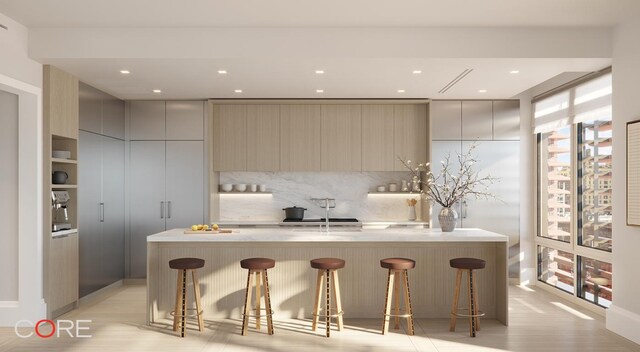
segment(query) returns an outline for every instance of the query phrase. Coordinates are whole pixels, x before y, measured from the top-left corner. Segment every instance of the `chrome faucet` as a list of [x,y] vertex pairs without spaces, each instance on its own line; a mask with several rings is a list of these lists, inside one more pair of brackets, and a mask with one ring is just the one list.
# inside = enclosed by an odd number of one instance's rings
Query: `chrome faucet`
[[[334,208],[336,207],[335,200],[334,198],[312,198],[311,200],[316,202],[320,207],[325,208],[325,231],[329,233],[329,210],[330,208]],[[320,224],[320,228],[322,229],[322,224]]]

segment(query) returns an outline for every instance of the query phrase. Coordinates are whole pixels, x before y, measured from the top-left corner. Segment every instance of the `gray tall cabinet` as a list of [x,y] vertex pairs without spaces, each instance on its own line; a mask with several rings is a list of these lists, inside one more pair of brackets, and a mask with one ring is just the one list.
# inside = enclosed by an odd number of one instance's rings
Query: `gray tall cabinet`
[[124,278],[124,248],[125,228],[124,195],[125,176],[124,171],[124,139],[125,117],[124,101],[120,100],[81,82],[79,88],[79,113],[80,118],[79,147],[79,190],[78,194],[79,210],[79,222],[83,229],[79,239],[79,293],[81,297],[100,289]]
[[129,188],[129,235],[128,278],[146,278],[146,236],[174,228],[188,227],[192,224],[205,223],[205,162],[204,125],[205,103],[201,101],[130,101],[129,105]]
[[[520,216],[519,205],[520,172],[519,168],[520,152],[520,113],[518,100],[482,101],[432,101],[430,105],[432,140],[431,156],[433,172],[437,175],[441,170],[441,162],[449,154],[456,166],[456,153],[466,153],[470,146],[475,143],[476,147],[473,154],[479,160],[474,169],[484,175],[490,174],[501,179],[491,187],[490,191],[498,196],[500,200],[482,200],[468,199],[460,204],[456,204],[455,209],[459,215],[458,227],[485,229],[509,236],[509,242],[512,247],[519,243],[519,220]],[[437,217],[441,208],[436,203],[432,209],[433,227],[439,227]],[[515,278],[518,274],[517,268],[510,268],[510,275]]]

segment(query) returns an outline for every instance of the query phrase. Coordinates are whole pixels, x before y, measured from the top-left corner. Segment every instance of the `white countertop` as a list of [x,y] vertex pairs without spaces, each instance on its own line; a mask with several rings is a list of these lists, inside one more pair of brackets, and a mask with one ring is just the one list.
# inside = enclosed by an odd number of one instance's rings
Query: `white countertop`
[[232,229],[233,233],[184,234],[185,229],[174,229],[148,236],[147,242],[508,242],[508,236],[503,235],[475,228],[467,228],[457,229],[452,232],[444,233],[439,229],[419,228],[353,229],[339,229],[326,233],[313,228],[235,228],[225,227],[225,229]]
[[[278,227],[282,221],[272,220],[220,220],[212,222],[218,224],[223,227]],[[395,220],[363,220],[361,223],[363,227],[374,226],[384,226],[388,227],[399,226],[413,226],[417,227],[419,226],[428,227],[430,223],[421,221]],[[331,226],[349,226],[350,223],[332,222]],[[309,223],[300,223],[299,226],[314,226]],[[297,223],[291,223],[291,225],[297,225]]]

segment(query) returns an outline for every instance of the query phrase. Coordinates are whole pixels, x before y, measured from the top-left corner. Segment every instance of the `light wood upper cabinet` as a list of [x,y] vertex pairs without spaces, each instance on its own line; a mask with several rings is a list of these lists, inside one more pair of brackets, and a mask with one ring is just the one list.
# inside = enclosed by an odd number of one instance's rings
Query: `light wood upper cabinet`
[[213,171],[245,171],[247,166],[247,105],[212,105],[213,121]]
[[45,64],[44,69],[43,85],[44,89],[43,109],[45,116],[50,122],[50,133],[54,135],[61,136],[74,139],[78,139],[79,120],[79,82],[77,78],[61,70]]
[[462,101],[462,140],[493,140],[493,106],[492,101]]
[[317,171],[321,169],[321,109],[320,105],[280,105],[280,129],[281,133],[280,160],[280,171]]
[[166,101],[166,140],[204,140],[204,101]]
[[247,105],[246,111],[247,121],[246,132],[247,144],[247,167],[247,171],[280,171],[280,105]]
[[394,135],[393,131],[394,125],[394,109],[393,105],[362,105],[362,171],[394,171]]
[[166,110],[164,101],[130,101],[130,140],[165,140],[165,119]]
[[362,171],[362,110],[360,105],[322,105],[321,110],[321,171]]
[[410,160],[416,163],[423,163],[428,161],[428,125],[427,106],[424,104],[400,104],[394,106],[393,130],[394,134],[394,171],[405,171],[406,168],[398,158],[399,157],[405,160]]

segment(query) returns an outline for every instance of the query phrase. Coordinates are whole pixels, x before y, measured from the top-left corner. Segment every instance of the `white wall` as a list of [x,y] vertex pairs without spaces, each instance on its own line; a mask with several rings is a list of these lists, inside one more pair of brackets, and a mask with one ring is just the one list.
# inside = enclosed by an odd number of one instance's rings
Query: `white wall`
[[613,152],[613,183],[620,186],[613,188],[613,281],[614,304],[607,312],[607,328],[635,342],[640,343],[640,283],[638,279],[638,254],[640,250],[640,227],[631,227],[626,225],[626,160],[626,122],[640,119],[640,100],[638,94],[638,87],[640,80],[640,22],[640,18],[635,18],[615,29],[613,41],[614,45],[613,58],[613,133],[614,137]]
[[46,307],[43,299],[42,230],[42,112],[42,65],[28,58],[27,53],[28,30],[0,13],[0,22],[9,27],[9,31],[0,29],[0,89],[18,96],[18,134],[17,143],[18,157],[17,178],[4,185],[18,190],[17,215],[18,229],[18,253],[6,272],[18,272],[17,277],[4,277],[4,267],[0,279],[2,285],[10,285],[18,294],[9,300],[0,301],[0,326],[14,326],[15,322],[22,319],[36,321],[45,317]]

